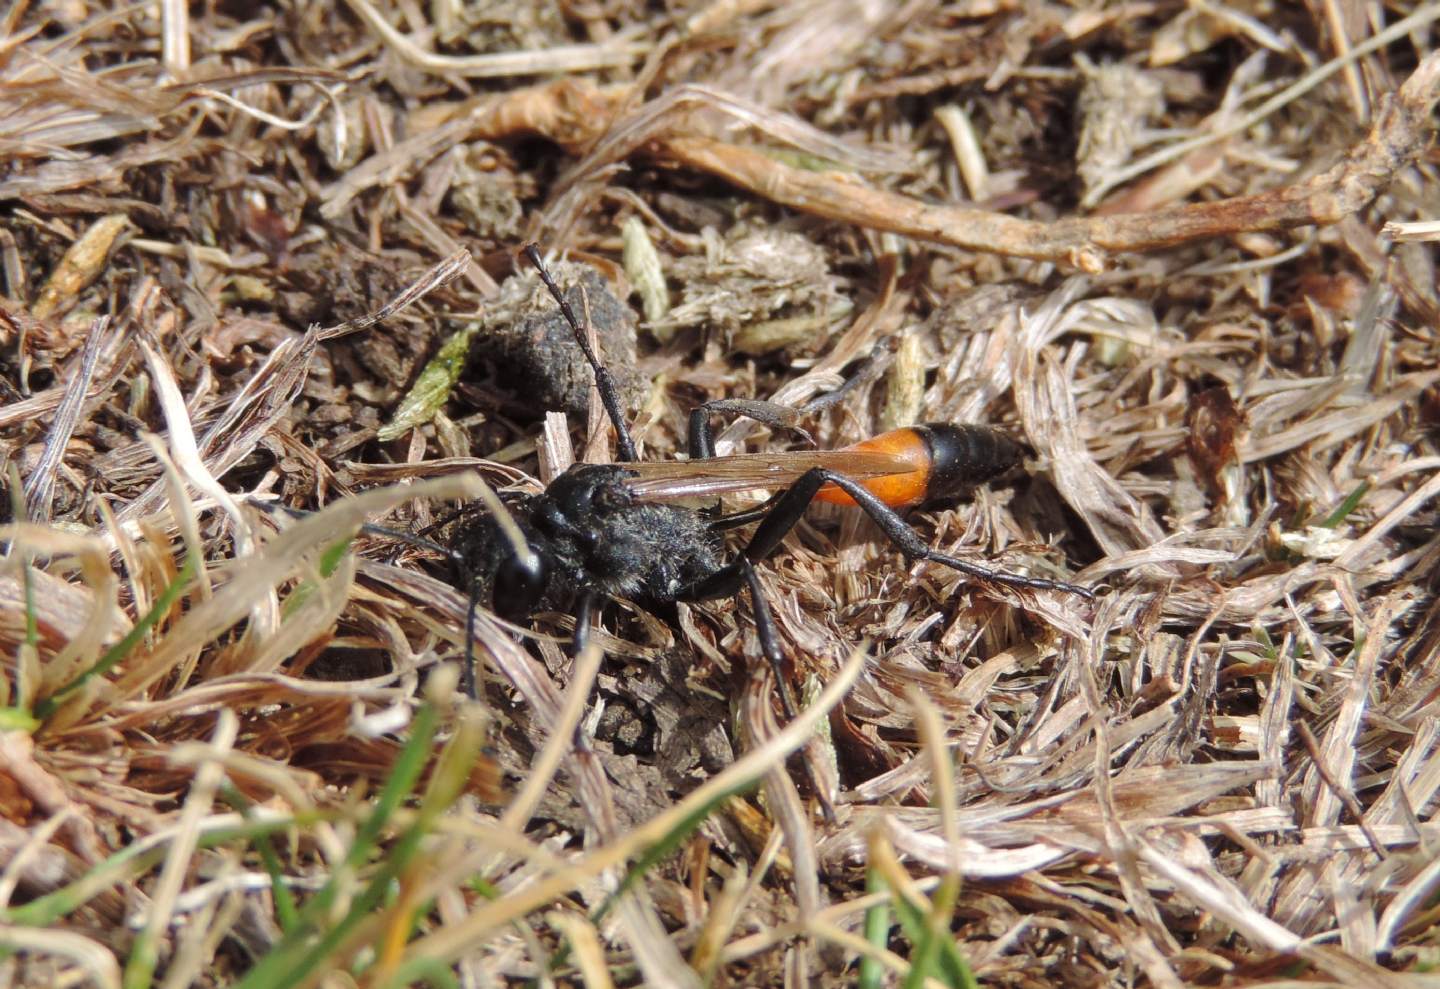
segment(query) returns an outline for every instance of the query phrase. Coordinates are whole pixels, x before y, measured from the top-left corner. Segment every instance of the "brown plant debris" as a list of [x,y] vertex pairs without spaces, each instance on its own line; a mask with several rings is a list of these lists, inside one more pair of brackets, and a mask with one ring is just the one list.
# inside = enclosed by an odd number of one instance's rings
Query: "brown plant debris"
[[[0,467],[9,494],[0,545],[0,985],[896,985],[1425,988],[1440,960],[1440,717],[1440,287],[1437,2],[1059,3],[689,0],[654,3],[150,3],[19,1],[0,14]],[[444,544],[456,515],[533,491],[573,459],[606,459],[613,443],[567,325],[516,252],[535,240],[623,386],[642,456],[683,465],[688,410],[710,401],[719,453],[801,453],[922,421],[995,424],[1024,444],[1025,466],[961,499],[909,513],[926,544],[949,556],[1094,589],[1096,599],[984,584],[900,555],[860,513],[818,505],[757,570],[799,713],[784,717],[749,595],[695,605],[605,601],[578,657],[564,601],[518,628],[476,611]],[[468,625],[478,665],[478,703],[460,694]],[[726,491],[724,511],[750,509],[765,495]]]
[[[531,396],[537,407],[578,413],[587,410],[592,383],[590,368],[576,344],[573,333],[540,280],[531,272],[504,281],[498,295],[489,300],[473,331],[472,351],[478,358],[491,360],[498,378],[510,381],[520,393]],[[567,301],[595,332],[603,359],[616,367],[616,376],[630,407],[638,405],[639,380],[634,369],[636,357],[636,315],[623,305],[598,271],[584,265],[567,263],[556,265],[553,275],[565,287]]]

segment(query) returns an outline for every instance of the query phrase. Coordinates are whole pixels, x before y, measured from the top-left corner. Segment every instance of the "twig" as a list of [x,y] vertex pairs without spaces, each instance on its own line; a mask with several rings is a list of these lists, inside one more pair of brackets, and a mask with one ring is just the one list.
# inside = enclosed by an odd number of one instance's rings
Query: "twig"
[[658,155],[719,176],[762,197],[823,217],[978,251],[1062,262],[1085,271],[1102,271],[1111,253],[1165,248],[1200,239],[1313,224],[1332,224],[1364,208],[1424,147],[1433,127],[1428,114],[1440,95],[1440,53],[1428,55],[1396,95],[1383,103],[1370,133],[1334,167],[1303,182],[1249,196],[1181,206],[1163,211],[1067,219],[1048,224],[977,209],[931,204],[869,185],[849,175],[833,172],[811,172],[785,165],[760,151],[705,137],[673,137],[659,144]]
[[541,75],[559,72],[577,72],[631,65],[643,58],[648,46],[633,42],[560,46],[542,50],[495,53],[459,57],[440,55],[423,50],[398,31],[366,0],[347,0],[352,9],[404,60],[424,70],[473,78],[489,78],[519,75]]
[[1378,858],[1385,860],[1390,857],[1384,846],[1367,821],[1364,810],[1352,790],[1337,780],[1327,767],[1317,739],[1305,721],[1298,720],[1293,724],[1311,759],[1312,764],[1321,778],[1334,795],[1339,799],[1356,821],[1357,825]]
[[319,330],[318,337],[322,342],[350,334],[369,327],[386,319],[454,279],[472,263],[468,250],[462,248],[425,272],[422,276],[375,311],[366,315]]
[[[1166,248],[1201,239],[1314,224],[1333,224],[1363,209],[1422,150],[1433,129],[1429,115],[1440,94],[1440,52],[1427,56],[1397,93],[1382,102],[1370,133],[1332,168],[1305,181],[1253,195],[1180,206],[1162,211],[1064,219],[1049,224],[979,209],[930,203],[875,187],[849,173],[808,171],[788,165],[760,150],[696,133],[675,133],[648,146],[651,157],[711,173],[761,197],[813,215],[976,251],[1060,262],[1083,271],[1102,271],[1113,254]],[[494,139],[522,132],[539,133],[571,149],[603,136],[611,110],[624,100],[628,87],[599,87],[576,79],[522,89],[460,108],[453,119],[363,164],[325,192],[324,215],[336,215],[359,191],[394,180],[458,140]]]

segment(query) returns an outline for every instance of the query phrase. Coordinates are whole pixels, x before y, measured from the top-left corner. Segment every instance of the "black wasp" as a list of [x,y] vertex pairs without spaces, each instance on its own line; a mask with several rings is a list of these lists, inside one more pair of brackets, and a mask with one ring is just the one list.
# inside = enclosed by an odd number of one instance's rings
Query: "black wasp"
[[[1092,599],[1092,591],[1073,584],[1001,572],[933,551],[896,510],[953,494],[1007,472],[1022,462],[1023,448],[1003,432],[984,426],[935,423],[898,429],[841,450],[715,456],[709,417],[744,405],[744,414],[763,419],[765,403],[711,402],[689,413],[687,461],[639,463],[612,377],[594,353],[576,315],[544,265],[536,245],[522,250],[556,300],[593,372],[600,397],[617,435],[618,464],[573,464],[538,494],[514,497],[507,503],[519,533],[492,514],[470,516],[456,530],[453,555],[470,587],[472,605],[483,600],[502,618],[520,623],[542,606],[574,609],[576,653],[584,646],[596,603],[613,596],[657,605],[729,597],[748,586],[760,644],[778,679],[785,708],[794,716],[783,676],[783,657],[774,622],[762,594],[753,565],[771,555],[814,500],[860,506],[909,559],[935,562],[979,580],[1017,588],[1064,591]],[[765,505],[728,516],[671,503],[678,499],[706,498],[743,490],[779,490]],[[754,530],[738,554],[727,551],[725,532],[754,524]]]

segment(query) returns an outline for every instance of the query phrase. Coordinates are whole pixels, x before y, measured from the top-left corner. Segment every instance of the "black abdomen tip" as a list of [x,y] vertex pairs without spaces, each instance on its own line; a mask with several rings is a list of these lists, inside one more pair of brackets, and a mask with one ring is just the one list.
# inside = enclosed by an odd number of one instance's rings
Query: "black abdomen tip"
[[931,423],[915,427],[924,439],[930,453],[931,470],[927,491],[927,500],[949,497],[1001,475],[1021,464],[1027,453],[1026,448],[1007,433],[989,426],[945,423]]

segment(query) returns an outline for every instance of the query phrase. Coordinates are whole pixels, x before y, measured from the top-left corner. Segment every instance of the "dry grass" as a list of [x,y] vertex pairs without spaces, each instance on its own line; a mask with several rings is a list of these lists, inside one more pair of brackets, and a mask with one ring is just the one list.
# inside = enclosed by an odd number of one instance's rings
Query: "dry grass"
[[[1422,987],[1439,961],[1440,605],[1436,601],[1440,312],[1436,275],[1438,4],[889,4],[855,0],[638,4],[26,4],[0,20],[2,451],[12,507],[0,596],[0,986],[116,985],[878,985]],[[474,466],[495,486],[534,487],[570,456],[606,456],[604,423],[549,418],[486,350],[524,239],[596,266],[639,323],[636,435],[651,458],[681,448],[686,409],[709,398],[770,398],[794,407],[854,382],[802,425],[823,446],[917,420],[996,422],[1035,447],[1032,475],[916,516],[927,540],[947,552],[1098,587],[1097,601],[979,586],[933,566],[908,566],[855,514],[817,508],[761,572],[805,710],[783,724],[746,600],[687,607],[668,622],[626,602],[608,607],[593,650],[567,658],[568,618],[544,613],[526,637],[479,613],[483,705],[456,691],[467,601],[432,553],[358,528],[363,521],[418,532],[477,495]],[[720,431],[720,452],[806,444],[745,419]],[[635,345],[628,316],[599,328],[611,353]]]

